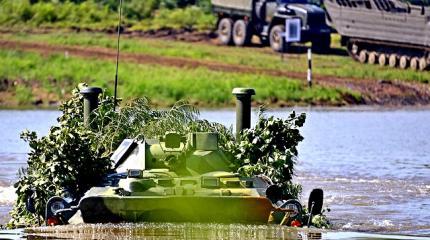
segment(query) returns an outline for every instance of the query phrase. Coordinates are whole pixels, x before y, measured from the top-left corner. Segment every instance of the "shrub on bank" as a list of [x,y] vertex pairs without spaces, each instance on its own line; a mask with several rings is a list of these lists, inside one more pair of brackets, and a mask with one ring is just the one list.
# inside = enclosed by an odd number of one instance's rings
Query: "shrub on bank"
[[[117,26],[117,12],[119,0],[91,0],[83,1],[73,0],[55,1],[19,0],[14,1],[4,0],[0,0],[0,25],[4,27],[23,26],[32,28],[36,27],[73,28],[96,30],[114,30]],[[123,21],[126,26],[144,26],[156,24],[157,28],[182,28],[201,29],[209,28],[213,26],[214,17],[210,14],[210,1],[201,1],[197,2],[188,0],[126,0],[123,7],[124,17]],[[154,27],[146,27],[150,29],[154,29]]]
[[[192,7],[173,9],[162,9],[156,12],[152,18],[145,21],[141,22],[141,29],[144,30],[150,29],[154,30],[158,29],[169,28],[174,29],[203,30],[212,28],[215,24],[215,18],[211,15],[205,14],[199,7],[192,6]],[[131,28],[134,29],[139,29],[139,24]]]
[[85,26],[93,24],[106,24],[107,27],[111,25],[114,26],[115,17],[108,8],[92,1],[88,1],[78,4],[71,2],[41,2],[31,3],[31,1],[26,0],[10,1],[4,0],[0,2],[0,24],[4,26],[24,25],[31,27],[62,27],[60,26],[74,27]]
[[[21,137],[28,142],[31,150],[28,156],[28,167],[20,171],[20,179],[15,185],[18,198],[11,213],[12,219],[9,226],[24,226],[40,224],[43,220],[46,202],[52,196],[65,194],[65,191],[77,198],[81,197],[89,188],[98,184],[111,169],[110,156],[124,138],[155,138],[163,135],[168,131],[174,131],[183,134],[196,131],[215,132],[220,134],[219,143],[221,148],[234,159],[236,170],[246,176],[264,174],[279,184],[290,197],[296,198],[300,195],[301,187],[291,182],[293,176],[295,159],[298,153],[296,147],[303,139],[299,131],[305,120],[305,114],[297,115],[293,112],[286,120],[276,119],[272,117],[266,119],[261,113],[256,128],[244,131],[240,137],[240,142],[236,142],[233,136],[232,130],[220,124],[199,119],[197,109],[181,101],[168,110],[157,110],[153,108],[148,100],[144,98],[134,100],[124,105],[119,112],[113,109],[113,98],[109,96],[101,96],[99,108],[94,111],[90,128],[83,124],[83,100],[78,88],[73,91],[73,97],[61,105],[60,109],[62,114],[58,119],[58,125],[51,128],[47,136],[38,138],[35,132],[25,131]],[[30,214],[26,209],[26,201],[31,193],[34,203],[35,214]]]

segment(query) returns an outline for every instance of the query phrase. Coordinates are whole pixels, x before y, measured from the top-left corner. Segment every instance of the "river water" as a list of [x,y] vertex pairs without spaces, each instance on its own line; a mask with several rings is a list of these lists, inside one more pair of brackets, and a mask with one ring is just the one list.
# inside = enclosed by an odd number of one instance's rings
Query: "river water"
[[[399,109],[395,110],[377,109],[329,109],[301,108],[296,111],[307,113],[307,120],[302,130],[305,140],[299,145],[299,156],[295,180],[304,186],[302,202],[306,202],[312,188],[322,188],[325,192],[325,206],[331,209],[328,215],[337,230],[426,236],[430,235],[430,109]],[[9,217],[7,213],[10,209],[15,197],[12,185],[17,178],[17,170],[26,165],[26,154],[29,150],[25,142],[19,139],[19,133],[24,129],[36,130],[41,135],[46,134],[58,115],[58,111],[34,110],[0,110],[0,131],[2,135],[0,139],[0,224],[7,222]],[[234,124],[235,114],[233,110],[210,110],[201,112],[201,117],[213,121],[219,122],[229,126]],[[281,117],[287,117],[291,109],[270,111],[265,114]]]

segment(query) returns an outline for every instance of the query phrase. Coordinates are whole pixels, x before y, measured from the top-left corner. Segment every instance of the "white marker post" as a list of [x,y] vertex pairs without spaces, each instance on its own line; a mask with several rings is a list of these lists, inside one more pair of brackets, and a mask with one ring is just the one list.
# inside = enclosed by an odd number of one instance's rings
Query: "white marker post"
[[307,78],[308,86],[311,87],[312,87],[312,52],[311,48],[308,48],[307,53],[308,61]]

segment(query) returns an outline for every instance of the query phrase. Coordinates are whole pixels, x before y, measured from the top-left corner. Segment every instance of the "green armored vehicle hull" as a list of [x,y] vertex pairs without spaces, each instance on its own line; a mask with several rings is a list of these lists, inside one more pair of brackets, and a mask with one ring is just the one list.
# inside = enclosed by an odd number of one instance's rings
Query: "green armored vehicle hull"
[[[47,219],[57,215],[62,222],[66,222],[76,211],[82,222],[89,223],[158,221],[181,222],[219,222],[268,223],[271,212],[280,208],[274,204],[274,198],[267,196],[266,191],[271,185],[270,180],[262,176],[244,178],[230,171],[231,163],[226,155],[218,147],[218,135],[214,133],[200,133],[189,134],[186,138],[174,133],[167,133],[162,141],[147,140],[140,141],[129,139],[125,140],[113,155],[112,159],[115,163],[116,172],[106,177],[104,186],[92,188],[81,198],[77,206],[71,206],[63,199],[55,197],[47,205]],[[296,211],[302,207],[295,207]]]
[[[184,188],[179,187],[156,187],[143,192],[130,192],[128,196],[109,187],[91,189],[81,200],[79,204],[82,217],[84,222],[90,223],[111,222],[143,222],[147,221],[156,222],[230,222],[266,223],[270,214],[274,207],[267,198],[258,194],[255,190],[242,188],[238,187],[234,188],[224,188],[214,190],[200,187],[200,186]],[[196,178],[185,180],[197,182],[202,179]]]
[[[49,200],[46,207],[46,220],[48,225],[72,223],[163,222],[207,222],[230,223],[264,223],[273,222],[291,224],[303,223],[303,212],[301,204],[295,199],[286,200],[280,188],[272,183],[270,179],[264,176],[244,177],[232,172],[231,160],[222,150],[218,149],[218,135],[214,133],[200,132],[189,134],[185,137],[175,133],[168,133],[159,141],[125,139],[112,156],[115,172],[106,177],[102,186],[91,188],[80,200],[70,201],[61,197],[54,197]],[[322,192],[320,189],[316,196],[310,198],[309,209],[314,209],[312,214],[320,214],[322,206]]]
[[[130,222],[196,222],[251,223],[267,223],[270,213],[273,208],[269,201],[265,198],[249,197],[231,197],[227,198],[209,197],[188,197],[184,196],[172,197],[148,197],[143,200],[137,197],[117,197],[107,196],[102,193],[100,196],[84,198],[80,205],[81,212],[84,223]],[[94,206],[99,210],[94,213]]]

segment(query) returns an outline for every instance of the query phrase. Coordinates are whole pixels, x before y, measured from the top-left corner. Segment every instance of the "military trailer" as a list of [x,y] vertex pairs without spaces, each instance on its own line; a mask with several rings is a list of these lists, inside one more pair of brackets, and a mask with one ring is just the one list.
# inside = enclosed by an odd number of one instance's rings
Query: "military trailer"
[[383,66],[387,65],[404,69],[409,68],[416,70],[423,70],[427,69],[429,64],[430,30],[429,20],[430,14],[430,9],[427,2],[420,0],[407,1],[393,0],[327,0],[325,3],[329,25],[336,29],[342,37],[342,45],[346,46],[349,54],[356,60],[362,63],[377,64]]
[[226,45],[230,45],[243,46],[249,44],[253,35],[260,37],[262,43],[269,44],[273,50],[280,52],[285,52],[288,48],[289,43],[286,42],[284,35],[285,31],[286,19],[299,18],[301,23],[301,37],[300,42],[312,42],[312,46],[315,51],[324,52],[330,48],[330,30],[325,21],[325,13],[323,9],[309,0],[212,0],[213,11],[218,15],[217,29],[220,43]]

